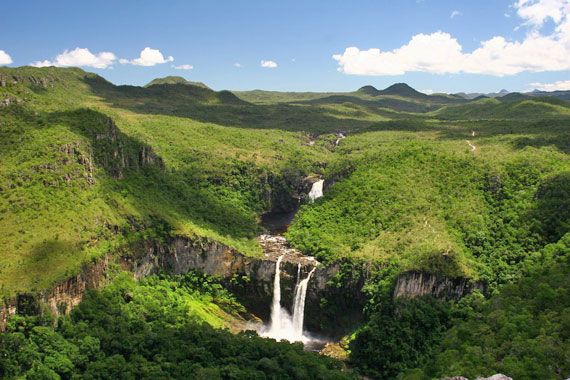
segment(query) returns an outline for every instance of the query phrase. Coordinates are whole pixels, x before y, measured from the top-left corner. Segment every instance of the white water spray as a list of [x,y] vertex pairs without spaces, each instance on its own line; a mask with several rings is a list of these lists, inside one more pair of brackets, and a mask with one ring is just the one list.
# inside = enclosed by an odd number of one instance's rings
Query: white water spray
[[301,280],[297,285],[295,291],[294,305],[293,312],[293,334],[296,336],[303,337],[303,331],[304,315],[306,294],[309,281],[316,268],[315,266],[305,279]]
[[291,342],[299,341],[306,342],[312,340],[303,333],[304,314],[306,295],[309,281],[316,268],[313,268],[305,279],[300,280],[300,271],[301,267],[299,263],[297,274],[297,284],[295,288],[295,292],[293,310],[293,317],[289,314],[287,310],[281,307],[280,270],[280,266],[283,256],[280,256],[276,263],[274,283],[273,298],[271,309],[271,322],[268,330],[260,332],[262,336],[273,338],[277,340],[281,340],[285,339]]
[[271,310],[271,324],[269,332],[269,336],[277,336],[280,334],[281,326],[281,314],[282,312],[280,302],[281,298],[280,283],[280,264],[282,260],[283,255],[277,259],[276,265],[274,283],[273,300]]
[[319,180],[313,184],[308,196],[311,200],[313,202],[318,198],[322,197],[323,195],[323,188],[324,180]]

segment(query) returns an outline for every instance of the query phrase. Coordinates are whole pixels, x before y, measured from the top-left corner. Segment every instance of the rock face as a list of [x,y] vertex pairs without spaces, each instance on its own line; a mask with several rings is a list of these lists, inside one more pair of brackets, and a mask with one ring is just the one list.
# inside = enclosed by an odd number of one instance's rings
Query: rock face
[[[205,238],[190,239],[183,237],[175,237],[170,240],[166,246],[149,245],[145,248],[145,253],[134,258],[126,266],[133,271],[135,278],[141,278],[162,270],[172,274],[184,274],[192,270],[197,270],[212,276],[217,276],[240,300],[251,312],[265,320],[269,317],[271,301],[273,294],[273,283],[277,259],[284,253],[281,268],[282,305],[288,309],[292,306],[294,289],[300,264],[300,274],[303,279],[317,263],[293,249],[284,248],[278,251],[265,246],[271,238],[266,238],[262,243],[266,252],[263,257],[249,257],[219,242]],[[313,300],[318,304],[320,298],[319,294],[324,290],[328,282],[338,271],[338,265],[319,266],[313,275],[309,285],[308,298]]]
[[[64,280],[51,289],[35,295],[23,294],[0,304],[0,328],[4,327],[8,317],[15,314],[39,314],[45,306],[56,316],[66,314],[81,301],[87,290],[100,288],[109,281],[107,271],[112,261],[129,271],[138,279],[163,271],[173,274],[185,274],[192,270],[197,270],[219,278],[240,300],[250,311],[265,320],[269,317],[272,297],[276,262],[279,256],[285,254],[281,264],[282,306],[292,308],[294,289],[299,275],[303,279],[318,263],[287,247],[274,251],[266,247],[266,254],[261,257],[249,257],[217,241],[207,238],[190,238],[178,236],[170,238],[166,243],[148,241],[135,248],[128,256],[116,257],[105,257],[84,266],[80,274]],[[324,315],[319,306],[324,295],[330,295],[334,298],[346,297],[346,305],[365,302],[361,289],[368,275],[366,271],[340,287],[331,284],[331,280],[340,272],[342,262],[334,262],[327,265],[318,265],[308,285],[306,307],[306,326],[313,331],[327,331],[327,322],[339,316]],[[413,297],[426,294],[442,299],[457,299],[473,290],[483,288],[478,284],[469,283],[466,279],[441,278],[435,275],[417,272],[403,273],[397,280],[393,297]]]
[[35,295],[29,294],[19,294],[15,298],[4,301],[0,308],[0,331],[4,328],[7,322],[8,317],[16,314],[23,315],[35,315],[43,312],[42,307],[45,307],[56,316],[60,316],[69,313],[71,309],[80,303],[87,290],[92,289],[97,289],[106,284],[108,278],[106,273],[109,267],[109,258],[105,257],[96,261],[84,265],[80,273],[59,283],[49,291],[45,291]]
[[[273,291],[273,283],[276,261],[279,255],[267,255],[263,257],[249,257],[219,242],[206,238],[191,239],[179,236],[171,238],[167,243],[146,242],[139,247],[133,255],[116,258],[106,257],[84,266],[80,274],[63,281],[50,290],[36,295],[23,294],[4,302],[0,307],[0,328],[5,326],[8,317],[16,314],[29,315],[42,313],[42,305],[46,306],[56,317],[67,313],[82,300],[83,296],[87,290],[100,288],[108,282],[107,272],[110,262],[114,261],[124,269],[132,272],[134,277],[138,279],[163,271],[173,274],[185,274],[192,270],[199,270],[209,275],[219,277],[226,286],[232,290],[251,311],[264,319],[268,317]],[[304,278],[316,263],[304,257],[297,258],[293,255],[289,255],[281,262],[281,284],[284,306],[291,305],[298,272],[298,264],[302,264],[300,274]],[[318,303],[320,291],[325,288],[327,283],[338,271],[338,266],[321,267],[314,273],[309,288],[308,297]]]
[[407,297],[411,298],[424,295],[431,295],[436,298],[446,300],[457,300],[476,289],[483,291],[482,283],[472,282],[465,278],[454,278],[442,277],[432,273],[414,272],[407,272],[400,275],[397,279],[393,295],[394,299],[401,297]]

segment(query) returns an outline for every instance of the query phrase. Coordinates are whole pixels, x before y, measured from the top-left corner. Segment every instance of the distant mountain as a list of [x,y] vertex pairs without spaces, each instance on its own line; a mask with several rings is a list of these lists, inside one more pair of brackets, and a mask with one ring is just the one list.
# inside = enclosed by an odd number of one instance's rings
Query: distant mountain
[[531,98],[528,95],[517,92],[513,92],[498,98],[501,102],[510,102],[523,100]]
[[153,80],[144,86],[142,86],[146,88],[154,85],[169,84],[180,84],[191,85],[207,89],[211,89],[202,82],[195,82],[189,81],[182,77],[178,76],[168,76],[163,78],[157,78]]
[[429,96],[417,91],[405,83],[397,83],[379,92],[382,95],[393,95],[405,97],[418,98],[426,98]]
[[397,83],[390,86],[383,90],[379,90],[374,87],[370,85],[365,86],[360,88],[357,92],[359,94],[364,94],[372,96],[378,96],[382,95],[391,96],[398,96],[412,98],[426,98],[427,95],[417,91],[405,83]]
[[562,99],[569,101],[570,101],[570,90],[561,90],[550,92],[542,91],[535,89],[534,91],[526,93],[524,94],[531,96],[542,96],[540,97],[547,96]]
[[373,96],[377,96],[381,94],[381,91],[370,85],[366,85],[368,86],[364,86],[357,90],[357,93],[362,94]]
[[496,98],[504,96],[510,93],[507,89],[502,89],[498,92],[490,93],[470,93],[460,92],[453,95],[455,95],[463,98],[469,100],[474,100],[479,98],[482,96],[489,98]]

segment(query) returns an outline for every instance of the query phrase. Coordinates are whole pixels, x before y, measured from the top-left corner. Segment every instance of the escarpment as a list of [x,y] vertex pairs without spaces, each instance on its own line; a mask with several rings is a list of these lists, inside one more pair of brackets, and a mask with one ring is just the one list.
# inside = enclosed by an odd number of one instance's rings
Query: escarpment
[[[273,280],[275,269],[276,257],[271,255],[264,257],[249,257],[226,245],[208,238],[191,238],[176,236],[163,243],[148,241],[142,243],[127,255],[117,256],[106,256],[83,266],[80,273],[60,282],[51,289],[34,294],[22,294],[4,301],[0,308],[0,326],[5,326],[8,317],[15,314],[30,315],[40,314],[47,309],[56,316],[65,314],[78,304],[89,289],[97,289],[105,285],[112,277],[108,271],[110,267],[118,267],[132,272],[134,277],[138,279],[163,271],[172,274],[185,274],[194,269],[219,278],[229,288],[257,315],[265,318],[269,313],[269,305],[273,290]],[[315,265],[303,258],[296,259],[291,256],[284,259],[281,268],[283,276],[282,285],[285,300],[291,300],[300,263],[302,275],[306,275]],[[310,298],[318,300],[318,294],[326,288],[328,282],[337,272],[337,267],[333,265],[316,271],[314,275],[314,284],[311,288]]]
[[430,295],[436,298],[446,300],[457,300],[467,294],[476,290],[483,291],[483,287],[482,283],[470,281],[468,278],[453,278],[438,276],[437,274],[412,271],[403,273],[397,278],[393,294],[394,299],[401,297],[405,297],[412,298],[425,295]]

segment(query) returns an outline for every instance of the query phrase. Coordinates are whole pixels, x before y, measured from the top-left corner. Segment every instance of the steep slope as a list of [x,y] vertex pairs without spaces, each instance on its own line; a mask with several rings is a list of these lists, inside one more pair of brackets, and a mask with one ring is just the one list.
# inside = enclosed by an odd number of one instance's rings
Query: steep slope
[[[1,68],[0,73],[6,84],[2,89],[6,106],[0,107],[0,158],[3,163],[0,170],[0,184],[2,188],[0,228],[6,233],[0,243],[7,254],[1,258],[0,280],[3,295],[40,290],[75,273],[85,261],[111,253],[128,250],[134,244],[150,239],[163,239],[171,233],[215,238],[250,255],[259,254],[257,216],[267,210],[294,207],[298,201],[294,196],[303,177],[319,170],[319,164],[330,152],[323,144],[311,148],[303,144],[308,140],[304,135],[287,131],[237,128],[164,115],[148,106],[141,115],[132,111],[132,106],[149,97],[158,106],[167,107],[183,95],[196,104],[211,102],[226,103],[225,94],[188,85],[155,85],[149,88],[116,87],[102,78],[78,69]],[[107,101],[114,97],[117,101],[110,106]]]

